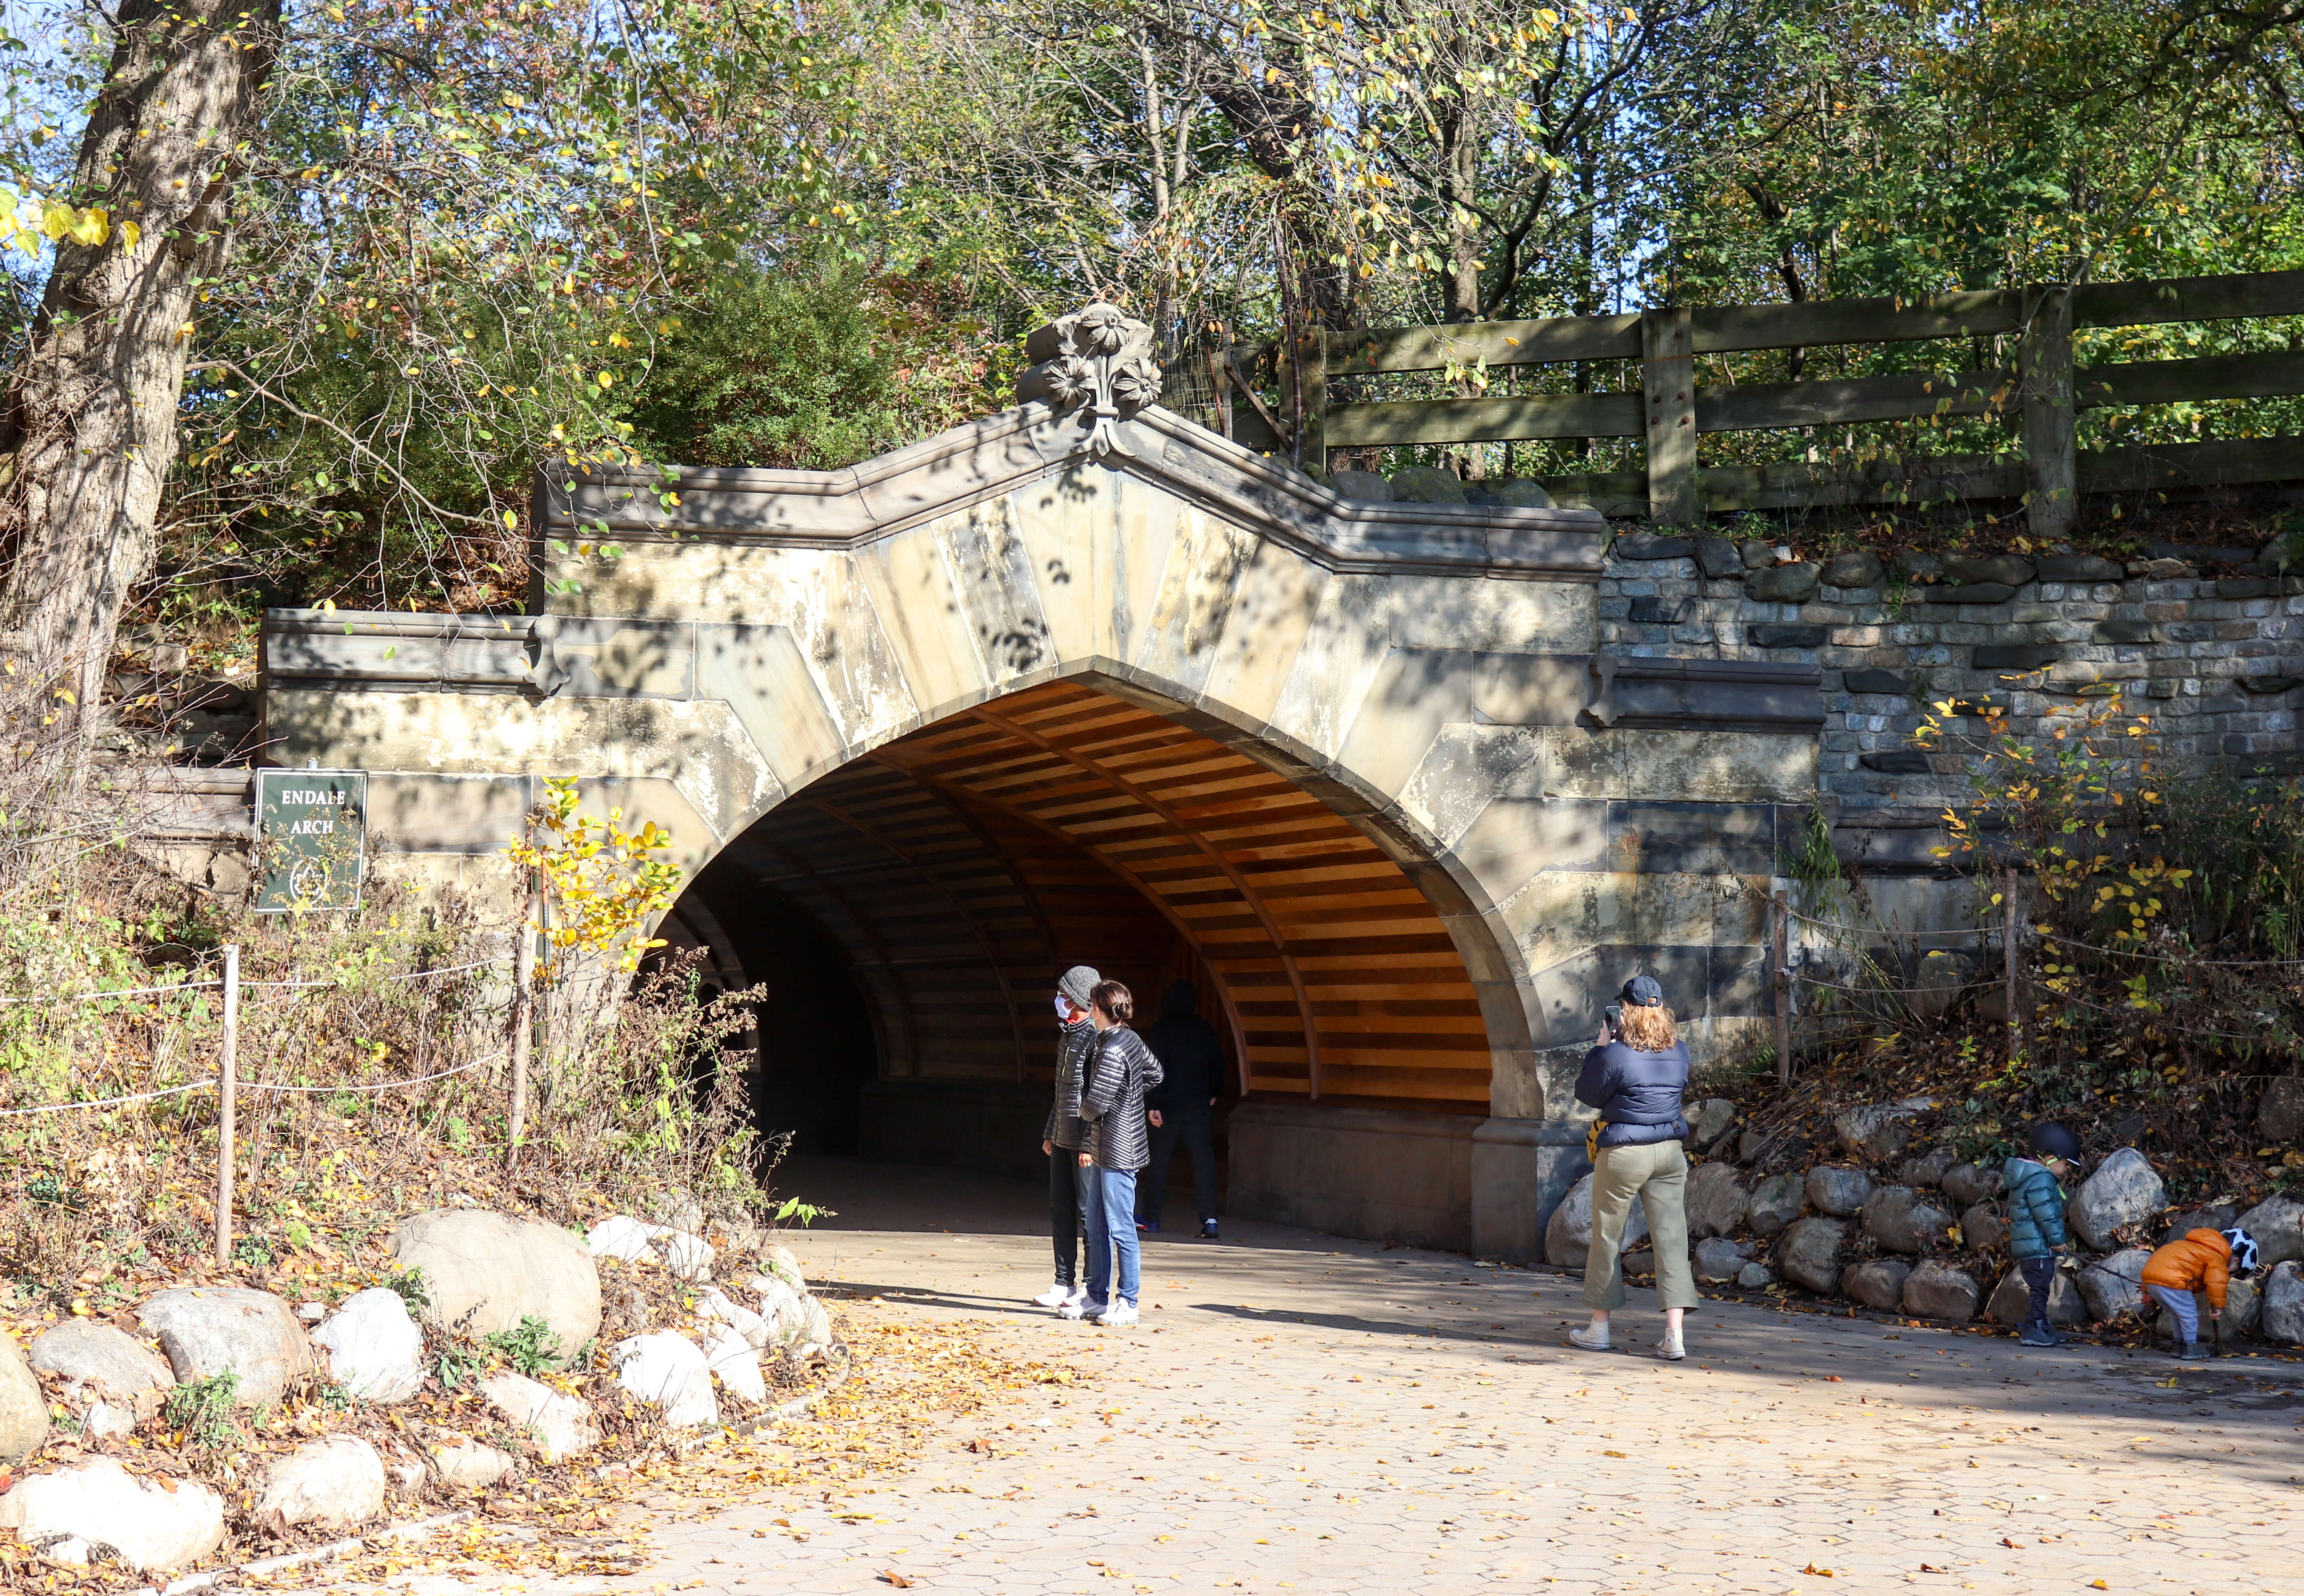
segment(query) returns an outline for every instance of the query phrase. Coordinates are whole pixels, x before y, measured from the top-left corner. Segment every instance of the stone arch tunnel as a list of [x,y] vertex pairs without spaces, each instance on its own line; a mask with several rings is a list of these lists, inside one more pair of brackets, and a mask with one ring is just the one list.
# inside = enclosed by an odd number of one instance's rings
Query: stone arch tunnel
[[[1819,694],[1815,666],[1622,657],[1598,649],[1594,596],[1606,529],[1588,513],[1355,501],[1142,400],[1105,404],[1073,380],[1015,408],[841,472],[555,469],[538,487],[538,613],[520,616],[267,614],[262,704],[275,759],[368,772],[375,869],[428,889],[503,896],[500,849],[547,777],[578,777],[587,802],[667,827],[690,879],[664,931],[709,961],[715,981],[772,986],[758,1039],[764,1110],[808,1139],[885,1157],[1021,1169],[1037,1163],[1057,971],[1090,962],[1155,999],[1168,979],[1191,978],[1231,1050],[1230,1210],[1347,1233],[1537,1256],[1545,1217],[1583,1166],[1572,1072],[1611,989],[1635,967],[1657,972],[1700,1048],[1721,1045],[1763,1011],[1762,949],[1752,899],[1815,789]],[[1035,337],[1036,358],[1090,371],[1130,354],[1070,349],[1064,323]]]

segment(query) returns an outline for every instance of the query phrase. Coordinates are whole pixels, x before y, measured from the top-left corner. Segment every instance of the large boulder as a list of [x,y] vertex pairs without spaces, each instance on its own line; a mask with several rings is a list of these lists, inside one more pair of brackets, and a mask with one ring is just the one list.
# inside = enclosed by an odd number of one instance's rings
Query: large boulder
[[805,1295],[808,1292],[808,1286],[797,1256],[786,1246],[780,1244],[770,1244],[760,1250],[759,1255],[762,1269],[784,1282],[795,1295]]
[[2124,1314],[2141,1313],[2147,1300],[2139,1276],[2151,1255],[2149,1249],[2127,1249],[2090,1263],[2080,1270],[2076,1285],[2093,1320],[2099,1322],[2108,1321]]
[[1978,1202],[1967,1210],[1961,1215],[1960,1223],[1963,1243],[1968,1247],[1980,1250],[1999,1247],[2006,1242],[2009,1227],[2006,1219],[1990,1202]]
[[1971,1274],[1938,1261],[1925,1261],[1906,1278],[1901,1302],[1902,1311],[1916,1317],[1964,1322],[1973,1319],[1981,1298],[1980,1287]]
[[240,1406],[277,1405],[289,1390],[309,1380],[314,1369],[312,1349],[305,1329],[288,1303],[272,1294],[245,1287],[177,1287],[158,1293],[136,1312],[140,1324],[159,1340],[178,1383],[192,1383],[231,1371],[239,1376],[233,1401]]
[[2240,1211],[2235,1203],[2219,1203],[2198,1208],[2173,1211],[2163,1216],[2156,1223],[2157,1244],[2165,1245],[2184,1236],[2196,1227],[2221,1231],[2233,1227]]
[[1409,465],[1393,471],[1389,480],[1393,502],[1458,505],[1470,503],[1462,480],[1452,472],[1432,466]]
[[737,1329],[723,1322],[705,1326],[703,1352],[711,1373],[725,1390],[746,1401],[756,1404],[766,1401],[767,1392],[758,1348]]
[[657,1264],[682,1279],[702,1280],[709,1278],[716,1261],[715,1249],[699,1235],[670,1226],[615,1214],[589,1227],[584,1242],[592,1257]]
[[[2012,1327],[2020,1326],[2029,1312],[2029,1293],[2020,1269],[2010,1269],[1993,1293],[1986,1312],[1996,1322]],[[2086,1305],[2070,1270],[2056,1269],[2049,1297],[2049,1316],[2052,1325],[2076,1325],[2086,1321]]]
[[1382,503],[1392,501],[1393,494],[1391,483],[1379,473],[1355,470],[1342,470],[1329,474],[1328,486],[1342,497],[1359,501]]
[[[1591,1244],[1593,1222],[1592,1200],[1593,1175],[1588,1173],[1573,1185],[1552,1215],[1546,1230],[1546,1259],[1554,1264],[1574,1269],[1583,1268]],[[1649,1235],[1643,1202],[1635,1196],[1624,1226],[1620,1250],[1630,1250]]]
[[1877,1164],[1895,1156],[1906,1147],[1919,1129],[1920,1120],[1936,1106],[1933,1099],[1916,1097],[1887,1104],[1861,1105],[1836,1116],[1833,1125],[1842,1145],[1851,1158],[1868,1164]]
[[1685,1212],[1691,1238],[1726,1236],[1740,1229],[1745,1220],[1748,1199],[1743,1184],[1733,1167],[1722,1162],[1708,1162],[1697,1167],[1687,1178],[1684,1199]]
[[1869,1174],[1851,1166],[1824,1165],[1808,1170],[1804,1189],[1808,1204],[1823,1213],[1842,1218],[1859,1214],[1875,1187]]
[[767,1316],[738,1303],[716,1286],[703,1292],[697,1301],[697,1311],[699,1317],[733,1329],[755,1351],[764,1350],[775,1342],[774,1327]]
[[1806,1204],[1805,1185],[1801,1176],[1785,1174],[1763,1177],[1753,1185],[1747,1205],[1749,1226],[1756,1235],[1765,1236],[1778,1234],[1800,1216]]
[[1723,1137],[1733,1125],[1735,1118],[1734,1104],[1729,1099],[1715,1098],[1705,1100],[1698,1109],[1688,1116],[1695,1145],[1701,1149],[1710,1147]]
[[1692,1267],[1698,1280],[1710,1284],[1724,1284],[1735,1281],[1745,1266],[1752,1261],[1751,1250],[1746,1244],[1715,1236],[1698,1241],[1692,1248]]
[[2260,1267],[2267,1269],[2282,1261],[2304,1259],[2304,1202],[2285,1194],[2274,1194],[2238,1217],[2238,1227],[2247,1230],[2258,1244]]
[[706,1356],[695,1343],[675,1333],[660,1331],[627,1338],[615,1344],[610,1354],[619,1384],[633,1398],[659,1407],[667,1424],[684,1428],[716,1423],[720,1415]]
[[2258,1103],[2257,1133],[2263,1140],[2274,1142],[2293,1142],[2304,1140],[2304,1076],[2289,1075],[2276,1078],[2268,1084]]
[[1963,1209],[1996,1198],[2003,1189],[2003,1179],[2000,1172],[1971,1163],[1961,1163],[1948,1168],[1941,1179],[1941,1187],[1953,1202]]
[[2072,1232],[2094,1252],[2110,1252],[2117,1245],[2116,1232],[2157,1215],[2166,1206],[2164,1184],[2146,1157],[2135,1148],[2123,1148],[2113,1152],[2087,1179],[2067,1201],[2067,1223]]
[[[2224,1335],[2229,1339],[2257,1329],[2263,1302],[2257,1286],[2263,1276],[2252,1280],[2229,1280],[2223,1321]],[[2204,1294],[2195,1294],[2196,1308],[2203,1338],[2213,1341],[2215,1332],[2208,1319],[2209,1305]],[[2164,1336],[2173,1333],[2165,1308],[2161,1307],[2156,1319],[2156,1329]]]
[[1956,1161],[1949,1150],[1940,1149],[1922,1156],[1905,1160],[1899,1173],[1900,1182],[1904,1184],[1927,1189],[1940,1188],[1944,1176]]
[[1850,1227],[1841,1219],[1811,1217],[1793,1222],[1778,1240],[1775,1254],[1775,1272],[1821,1295],[1832,1295],[1838,1287]]
[[30,1456],[45,1441],[49,1425],[48,1403],[21,1348],[4,1329],[0,1329],[0,1464],[13,1464]]
[[1952,1216],[1929,1200],[1919,1188],[1900,1185],[1878,1188],[1865,1201],[1861,1210],[1863,1228],[1884,1250],[1913,1255],[1926,1251],[1945,1237],[1953,1223]]
[[757,1317],[763,1322],[765,1336],[761,1350],[794,1344],[805,1327],[804,1295],[778,1276],[757,1274],[740,1283],[744,1288],[756,1294],[760,1301]]
[[479,1386],[480,1394],[506,1422],[525,1433],[536,1446],[542,1460],[549,1464],[579,1456],[601,1444],[602,1434],[589,1405],[582,1399],[508,1371],[487,1377]]
[[43,1332],[31,1345],[30,1365],[34,1370],[63,1377],[62,1399],[80,1409],[83,1430],[98,1438],[125,1435],[157,1415],[166,1394],[177,1383],[167,1361],[109,1322],[83,1319],[67,1320]]
[[1901,1259],[1879,1258],[1851,1265],[1841,1275],[1842,1294],[1875,1309],[1893,1312],[1900,1308],[1905,1284],[1914,1268]]
[[0,1498],[0,1528],[13,1530],[18,1541],[52,1562],[82,1564],[109,1556],[141,1570],[160,1574],[181,1568],[217,1549],[224,1536],[224,1499],[216,1490],[195,1481],[138,1477],[107,1456],[24,1479]]
[[426,1377],[421,1363],[422,1337],[399,1293],[385,1288],[370,1288],[355,1294],[311,1333],[324,1353],[330,1381],[352,1395],[380,1405],[405,1402],[419,1392]]
[[479,1210],[436,1210],[411,1217],[396,1226],[390,1239],[394,1261],[401,1269],[421,1269],[428,1303],[420,1312],[433,1328],[477,1341],[493,1333],[515,1331],[525,1316],[543,1320],[557,1337],[564,1359],[597,1337],[602,1318],[598,1269],[583,1242],[559,1227]]
[[1498,505],[1512,507],[1537,509],[1555,508],[1554,500],[1548,491],[1537,482],[1523,479],[1516,479],[1505,482],[1495,489],[1493,496]]
[[431,1473],[444,1485],[455,1490],[480,1490],[498,1482],[516,1468],[519,1460],[510,1453],[466,1438],[457,1437],[436,1440],[428,1450],[427,1463]]
[[312,1524],[335,1532],[353,1528],[382,1515],[387,1482],[382,1457],[368,1441],[354,1435],[330,1435],[305,1443],[267,1467],[252,1510],[257,1522],[277,1527]]
[[2291,1344],[2304,1343],[2304,1270],[2295,1260],[2283,1261],[2264,1278],[2260,1300],[2260,1329],[2267,1338]]

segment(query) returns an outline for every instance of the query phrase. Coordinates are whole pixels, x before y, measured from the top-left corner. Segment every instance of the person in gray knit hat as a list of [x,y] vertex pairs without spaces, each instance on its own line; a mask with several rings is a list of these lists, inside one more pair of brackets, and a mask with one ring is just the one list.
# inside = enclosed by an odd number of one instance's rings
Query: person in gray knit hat
[[1055,1258],[1053,1286],[1032,1300],[1036,1304],[1061,1311],[1084,1303],[1086,1294],[1081,1262],[1086,1225],[1085,1188],[1079,1156],[1088,1133],[1080,1113],[1085,1065],[1096,1048],[1097,1031],[1089,1016],[1090,995],[1102,978],[1095,968],[1078,964],[1064,972],[1057,982],[1055,1007],[1060,1028],[1053,1104],[1043,1133],[1043,1151],[1049,1160],[1049,1216]]

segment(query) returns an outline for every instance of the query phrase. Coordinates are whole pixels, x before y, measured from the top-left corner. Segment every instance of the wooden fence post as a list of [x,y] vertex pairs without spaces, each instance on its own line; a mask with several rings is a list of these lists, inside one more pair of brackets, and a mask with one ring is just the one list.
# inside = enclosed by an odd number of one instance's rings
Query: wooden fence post
[[2071,297],[2069,288],[2052,286],[2027,289],[2020,361],[2029,530],[2035,539],[2068,537],[2075,519],[2077,490]]
[[236,1065],[239,987],[239,947],[229,944],[222,949],[222,1031],[218,1061],[219,1109],[215,1236],[216,1261],[220,1268],[228,1268],[232,1262],[236,1111]]
[[524,1133],[532,1036],[534,1029],[532,1002],[537,927],[530,923],[529,911],[533,899],[524,904],[516,933],[514,982],[512,1010],[511,1061],[511,1096],[508,1119],[507,1165],[516,1164]]
[[1640,320],[1649,512],[1653,521],[1695,530],[1702,514],[1698,471],[1691,311],[1684,306],[1646,310]]
[[1790,1084],[1791,1023],[1791,983],[1789,956],[1789,909],[1787,895],[1781,891],[1773,894],[1772,965],[1775,1002],[1775,1017],[1777,1082],[1781,1085]]
[[2012,1060],[2023,1048],[2023,1023],[2020,1002],[2020,928],[2017,897],[2017,877],[2012,866],[2003,870],[2003,900],[2004,912],[2003,959],[2009,1036],[2009,1056]]

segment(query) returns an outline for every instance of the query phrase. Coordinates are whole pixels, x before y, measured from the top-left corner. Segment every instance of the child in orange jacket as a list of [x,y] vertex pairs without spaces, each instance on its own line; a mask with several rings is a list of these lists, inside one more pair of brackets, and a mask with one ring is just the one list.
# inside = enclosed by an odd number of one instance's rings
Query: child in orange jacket
[[2154,1252],[2142,1271],[2141,1282],[2147,1293],[2162,1303],[2174,1326],[2177,1357],[2201,1357],[2195,1292],[2207,1295],[2211,1318],[2218,1320],[2226,1303],[2230,1278],[2245,1278],[2254,1272],[2257,1257],[2257,1245],[2244,1229],[2221,1231],[2198,1227]]

